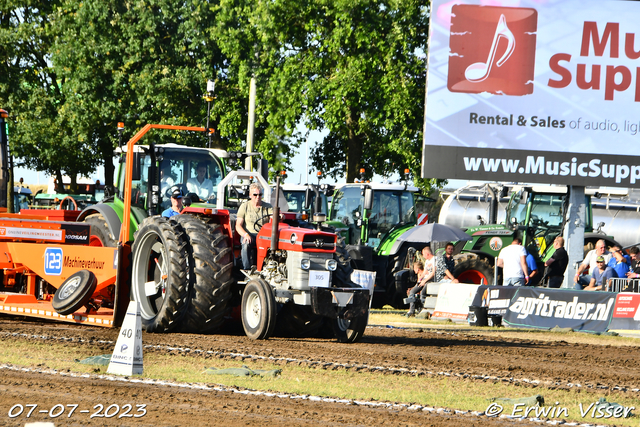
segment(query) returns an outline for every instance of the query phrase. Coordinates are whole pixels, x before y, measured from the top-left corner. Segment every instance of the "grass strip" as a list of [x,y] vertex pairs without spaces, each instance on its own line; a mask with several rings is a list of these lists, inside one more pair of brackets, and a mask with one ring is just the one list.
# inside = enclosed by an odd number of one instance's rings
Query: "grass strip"
[[[605,425],[638,426],[638,417],[624,419],[616,418],[593,418],[590,410],[583,418],[580,413],[580,403],[584,412],[593,403],[608,393],[585,390],[553,390],[542,387],[526,387],[499,381],[482,381],[420,375],[412,376],[402,376],[340,369],[326,370],[293,365],[281,366],[262,361],[220,359],[200,354],[150,352],[144,356],[144,378],[189,383],[218,384],[274,392],[360,400],[396,402],[461,410],[484,411],[489,407],[491,398],[514,398],[529,397],[540,393],[545,399],[545,407],[553,415],[561,408],[567,408],[567,415],[560,418],[550,418]],[[107,367],[81,364],[74,361],[101,354],[105,350],[76,347],[72,344],[38,343],[9,339],[0,339],[0,360],[21,367],[41,368],[86,373],[105,374]],[[239,377],[228,375],[208,375],[204,373],[206,368],[213,367],[220,369],[240,367],[246,365],[252,369],[283,369],[280,377]],[[606,398],[627,407],[635,406],[640,414],[640,403],[635,394],[616,393]],[[512,414],[513,403],[498,402],[503,408],[502,414]],[[536,412],[531,412],[528,417],[533,417]]]

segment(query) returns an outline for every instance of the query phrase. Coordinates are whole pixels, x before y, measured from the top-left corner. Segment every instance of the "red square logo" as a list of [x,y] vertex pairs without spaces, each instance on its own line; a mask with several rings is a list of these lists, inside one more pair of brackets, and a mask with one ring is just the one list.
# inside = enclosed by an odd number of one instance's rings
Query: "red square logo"
[[537,22],[537,10],[530,8],[516,8],[467,5],[453,5],[450,32],[450,50],[448,80],[448,89],[453,92],[478,93],[486,92],[494,94],[521,96],[533,93]]

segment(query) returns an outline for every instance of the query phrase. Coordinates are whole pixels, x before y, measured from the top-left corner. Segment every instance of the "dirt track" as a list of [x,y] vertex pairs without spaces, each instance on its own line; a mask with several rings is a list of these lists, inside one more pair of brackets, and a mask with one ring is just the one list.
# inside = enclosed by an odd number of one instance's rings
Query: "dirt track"
[[[238,334],[204,336],[144,334],[145,353],[168,351],[167,347],[214,352],[219,357],[238,358],[238,354],[274,358],[276,363],[367,370],[384,375],[391,373],[398,375],[453,375],[464,381],[480,381],[489,377],[499,377],[501,381],[514,381],[527,388],[535,380],[547,388],[596,388],[613,397],[619,393],[640,400],[640,369],[637,347],[617,347],[501,338],[497,333],[488,337],[476,334],[380,328],[368,328],[363,341],[352,345],[339,344],[329,340],[275,338],[265,341],[252,341]],[[514,425],[512,420],[483,418],[472,414],[439,413],[393,408],[382,408],[262,396],[253,396],[227,391],[206,391],[145,384],[117,383],[96,377],[79,379],[34,372],[23,372],[6,368],[0,370],[0,424],[17,425],[24,425],[25,419],[18,416],[13,424],[6,414],[15,403],[36,403],[47,409],[57,404],[79,404],[78,410],[91,409],[98,403],[147,403],[147,414],[139,418],[109,419],[89,419],[89,414],[76,413],[70,419],[56,420],[58,425],[210,425],[212,419],[224,420],[225,425],[434,425]],[[105,348],[98,340],[116,340],[117,330],[73,326],[35,321],[19,322],[14,318],[0,317],[0,334],[22,340],[42,340],[41,335],[56,340],[63,337],[74,338],[74,344]]]

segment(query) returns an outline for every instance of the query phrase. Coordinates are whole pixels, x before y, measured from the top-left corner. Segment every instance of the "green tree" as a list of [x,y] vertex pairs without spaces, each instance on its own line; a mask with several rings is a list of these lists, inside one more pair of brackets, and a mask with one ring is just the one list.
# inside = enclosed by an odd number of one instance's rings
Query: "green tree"
[[60,183],[63,172],[74,179],[77,174],[88,174],[95,169],[88,146],[75,134],[70,126],[69,118],[65,113],[65,98],[63,94],[65,79],[59,76],[52,65],[50,52],[53,41],[51,15],[59,5],[60,1],[47,1],[7,0],[0,7],[0,59],[3,65],[3,71],[0,75],[0,103],[11,113],[10,130],[10,147],[12,154],[19,159],[16,164],[55,175]]
[[[251,2],[232,0],[221,0],[219,17],[210,32],[230,60],[228,74],[243,82],[254,74],[259,82],[259,120],[267,125],[263,146],[274,147],[277,140],[290,140],[295,147],[304,137],[294,131],[300,121],[309,129],[328,129],[329,133],[312,154],[314,168],[334,176],[345,175],[348,182],[357,177],[360,167],[365,168],[367,178],[374,174],[389,175],[396,172],[401,174],[408,167],[416,178],[420,171],[426,73],[425,51],[427,36],[428,9],[424,2],[413,0],[324,0],[304,1],[282,0]],[[428,189],[437,182],[413,178],[419,185]]]

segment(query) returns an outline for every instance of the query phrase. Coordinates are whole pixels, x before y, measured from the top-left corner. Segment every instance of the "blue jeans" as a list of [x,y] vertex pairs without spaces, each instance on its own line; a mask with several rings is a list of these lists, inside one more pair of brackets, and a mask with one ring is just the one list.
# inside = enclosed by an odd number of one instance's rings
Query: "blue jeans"
[[509,278],[505,278],[504,281],[503,285],[506,286],[523,286],[525,285],[525,281],[524,277],[511,277]]
[[250,270],[252,265],[256,265],[257,251],[255,237],[250,235],[251,239],[249,243],[242,242],[241,256],[242,260],[243,268],[245,270]]
[[574,289],[578,290],[582,290],[587,286],[588,286],[591,280],[592,276],[590,275],[583,275],[581,276],[580,276],[578,281],[579,282],[575,283]]

